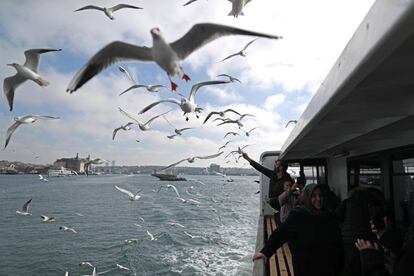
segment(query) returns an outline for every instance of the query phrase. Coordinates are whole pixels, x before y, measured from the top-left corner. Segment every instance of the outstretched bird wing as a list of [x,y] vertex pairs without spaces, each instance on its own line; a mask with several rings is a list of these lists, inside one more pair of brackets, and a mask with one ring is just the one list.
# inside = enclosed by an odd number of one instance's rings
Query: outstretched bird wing
[[183,162],[188,160],[188,158],[181,160],[168,166],[161,169],[161,170],[165,170],[169,168],[177,165]]
[[228,83],[227,81],[213,80],[215,81],[209,81],[201,82],[197,83],[192,86],[191,91],[189,96],[189,100],[193,102],[195,102],[195,96],[197,92],[201,87],[209,85],[221,84]]
[[221,60],[218,62],[222,62],[226,60],[236,56],[241,55],[241,52],[237,52],[237,53],[232,54]]
[[227,109],[223,111],[224,113],[228,112],[232,112],[240,116],[241,114],[236,111],[232,109]]
[[180,59],[184,59],[190,55],[193,52],[210,42],[222,36],[233,35],[247,35],[270,38],[275,39],[279,39],[283,37],[255,32],[218,24],[208,23],[201,23],[195,25],[182,37],[176,41],[170,44],[179,57]]
[[12,111],[13,109],[13,101],[14,99],[15,89],[19,86],[25,81],[28,80],[20,74],[18,74],[18,73],[13,76],[4,79],[3,87],[4,93],[8,101],[9,106],[9,110]]
[[24,212],[28,212],[29,206],[30,202],[31,204],[32,198],[29,200],[23,205],[22,210]]
[[131,192],[125,189],[119,187],[115,185],[115,188],[119,191],[125,194],[126,194],[131,197],[134,197],[134,194]]
[[66,91],[72,93],[75,91],[92,78],[106,68],[115,63],[120,61],[127,60],[152,61],[153,60],[151,52],[151,48],[145,47],[136,46],[131,44],[119,41],[114,41],[107,45],[99,51],[79,70],[71,81]]
[[93,9],[103,11],[105,10],[101,7],[94,5],[89,5],[85,6],[74,11],[77,12],[75,11],[80,11],[89,9]]
[[119,94],[119,96],[133,89],[144,87],[146,87],[146,85],[140,85],[137,84],[133,85],[126,90]]
[[204,125],[206,123],[211,116],[217,114],[221,114],[218,112],[212,111],[214,112],[210,112],[205,119],[203,123]]
[[121,9],[126,8],[139,9],[143,9],[143,8],[127,4],[119,4],[117,5],[116,5],[110,8],[113,12],[118,10]]
[[19,125],[21,125],[21,123],[17,121],[9,127],[6,134],[6,139],[4,149],[6,148],[10,140],[12,135]]
[[144,125],[148,125],[148,127],[151,123],[153,121],[159,117],[164,115],[170,112],[172,110],[168,110],[170,111],[165,112],[154,117],[147,121]]
[[186,6],[198,0],[191,0],[182,5],[185,6]]
[[252,43],[258,39],[257,37],[256,39],[254,39],[247,43],[242,50],[243,51],[245,51]]
[[223,155],[223,152],[219,152],[219,153],[207,156],[197,156],[193,158],[204,159],[210,159],[215,158],[221,155],[222,153]]
[[40,60],[40,54],[42,54],[48,52],[56,51],[60,51],[63,49],[29,49],[24,52],[26,59],[24,66],[30,69],[35,72],[37,72],[37,68]]
[[174,103],[178,105],[181,105],[181,102],[176,99],[172,98],[166,98],[168,99],[163,99],[159,101],[157,101],[147,106],[138,113],[138,114],[142,114],[151,109],[155,106],[159,104],[159,103],[166,102]]
[[139,125],[140,124],[142,123],[140,122],[136,119],[130,115],[130,114],[123,110],[119,107],[118,106],[119,111],[124,115],[131,119]]

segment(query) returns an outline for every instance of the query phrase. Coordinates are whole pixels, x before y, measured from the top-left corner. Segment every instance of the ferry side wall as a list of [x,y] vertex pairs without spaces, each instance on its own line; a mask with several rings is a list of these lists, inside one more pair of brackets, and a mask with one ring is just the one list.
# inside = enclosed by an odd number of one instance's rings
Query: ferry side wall
[[337,195],[342,199],[346,198],[347,192],[347,181],[348,183],[347,176],[347,161],[346,157],[338,158],[334,158],[332,157],[327,159],[328,182],[329,185],[333,192]]

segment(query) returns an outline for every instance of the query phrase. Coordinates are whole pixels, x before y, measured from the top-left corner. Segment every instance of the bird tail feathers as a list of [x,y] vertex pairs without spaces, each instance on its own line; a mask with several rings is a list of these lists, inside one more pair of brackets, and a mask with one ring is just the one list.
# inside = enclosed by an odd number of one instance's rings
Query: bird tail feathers
[[36,79],[35,78],[35,82],[41,86],[48,86],[50,83],[46,80],[40,77]]

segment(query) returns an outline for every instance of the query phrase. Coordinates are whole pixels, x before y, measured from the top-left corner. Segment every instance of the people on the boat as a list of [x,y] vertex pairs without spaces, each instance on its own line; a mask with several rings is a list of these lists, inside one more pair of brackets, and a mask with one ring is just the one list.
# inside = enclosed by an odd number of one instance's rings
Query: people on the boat
[[296,199],[294,193],[298,191],[297,184],[293,179],[286,179],[283,184],[284,191],[280,194],[278,198],[280,206],[281,206],[280,211],[280,219],[281,223],[284,223],[293,208],[294,208]]
[[269,184],[268,203],[276,210],[280,211],[280,206],[279,202],[278,197],[283,191],[283,184],[286,179],[291,179],[290,175],[287,172],[287,163],[281,160],[276,160],[274,164],[274,169],[272,170],[265,167],[260,164],[249,157],[248,154],[243,152],[242,154],[243,158],[249,162],[252,167],[266,176],[270,178]]
[[344,246],[344,255],[345,259],[344,276],[352,276],[361,275],[361,265],[359,253],[355,245],[358,238],[371,241],[375,241],[375,235],[371,232],[369,208],[371,206],[384,204],[377,197],[377,196],[373,191],[362,187],[358,186],[351,189],[347,198],[341,202],[336,211],[337,218],[341,225],[341,229]]
[[337,276],[341,272],[343,261],[343,250],[341,234],[335,215],[325,210],[323,206],[323,197],[320,185],[314,184],[309,184],[304,187],[303,194],[304,205],[295,207],[290,213],[284,224],[275,230],[271,235],[262,250],[253,256],[253,261],[260,259],[269,259],[276,251],[280,247],[288,241],[292,254],[293,267],[295,276]]
[[[406,237],[402,248],[395,258],[394,263],[391,269],[386,267],[386,250],[380,239],[378,243],[363,239],[358,239],[355,244],[360,252],[361,262],[361,268],[365,276],[403,276],[414,275],[414,187],[413,187],[409,194],[408,206],[411,223],[406,234]],[[412,183],[411,186],[414,186]]]

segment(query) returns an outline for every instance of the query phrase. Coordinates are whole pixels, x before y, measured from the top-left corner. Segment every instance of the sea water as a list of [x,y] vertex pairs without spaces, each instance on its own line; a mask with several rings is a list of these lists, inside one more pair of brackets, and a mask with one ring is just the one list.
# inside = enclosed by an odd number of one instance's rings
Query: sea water
[[[88,261],[97,267],[97,273],[108,271],[105,275],[251,275],[253,264],[251,260],[254,251],[259,209],[258,185],[254,181],[258,177],[240,176],[233,177],[235,182],[227,182],[221,176],[185,176],[189,181],[164,182],[152,176],[142,175],[117,175],[50,177],[48,182],[40,181],[38,175],[0,175],[0,275],[38,276],[53,275],[64,275],[67,270],[70,275],[92,275],[92,268],[88,266],[79,266],[79,262]],[[133,192],[141,191],[142,197],[136,201],[129,201],[128,196],[115,189],[115,185]],[[32,216],[21,216],[16,213],[29,198],[33,198],[29,210]],[[172,189],[163,188],[158,191],[160,185],[172,184],[176,186],[182,198],[187,199],[186,204],[180,201]],[[56,218],[56,222],[42,223],[40,215],[52,216]],[[63,231],[58,228],[62,225],[73,228],[79,233]],[[137,243],[125,244],[125,239],[137,239]],[[130,271],[115,268],[117,264],[127,267]],[[147,230],[157,238],[151,242]],[[169,223],[178,223],[186,227],[174,226]]]

